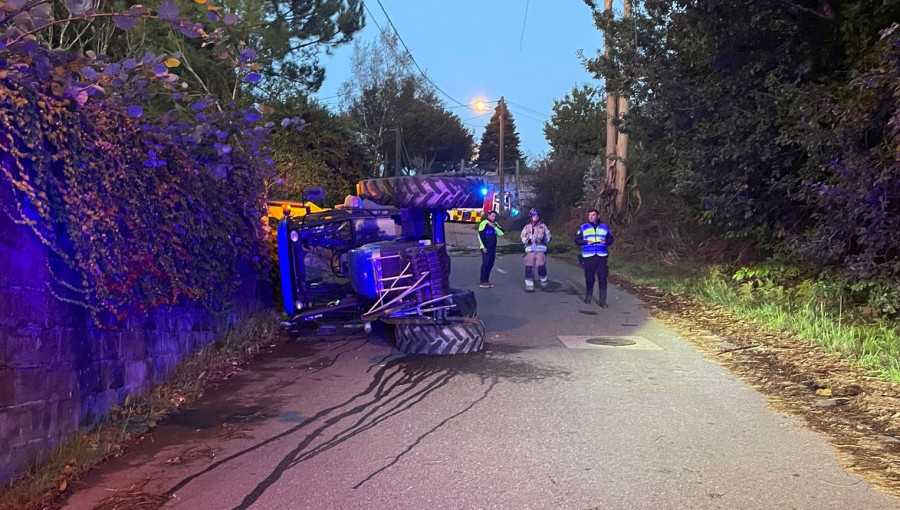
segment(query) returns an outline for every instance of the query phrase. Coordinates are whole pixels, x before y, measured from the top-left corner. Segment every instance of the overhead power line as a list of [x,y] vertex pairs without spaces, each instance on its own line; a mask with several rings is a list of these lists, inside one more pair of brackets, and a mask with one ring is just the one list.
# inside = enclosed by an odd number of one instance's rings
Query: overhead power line
[[436,88],[435,89],[445,96],[453,102],[461,106],[468,106],[463,103],[455,99],[439,87],[424,71],[419,65],[412,54],[409,48],[403,40],[396,27],[393,23],[385,8],[380,0],[376,0],[393,31],[415,66],[426,81]]
[[533,114],[548,118],[551,116],[548,115],[528,107],[506,100],[506,103]]
[[518,112],[511,109],[510,108],[510,112],[515,114],[515,118],[522,118],[542,123],[546,121],[543,119],[537,118],[527,113],[519,111]]
[[526,25],[528,12],[529,2],[530,1],[526,0],[525,12],[520,40],[520,52],[522,51],[524,39]]

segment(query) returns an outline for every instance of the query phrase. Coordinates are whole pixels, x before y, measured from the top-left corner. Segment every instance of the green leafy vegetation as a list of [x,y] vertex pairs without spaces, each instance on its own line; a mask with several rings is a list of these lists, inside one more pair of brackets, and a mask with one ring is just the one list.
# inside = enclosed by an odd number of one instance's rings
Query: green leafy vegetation
[[373,161],[373,177],[415,173],[422,174],[440,171],[472,157],[474,139],[459,117],[447,109],[430,83],[415,70],[410,56],[401,48],[397,35],[384,31],[371,43],[356,42],[352,62],[352,79],[341,86],[342,103],[348,116],[354,120]]
[[[620,17],[589,0],[597,28],[610,43],[584,62],[605,89],[629,99],[629,113],[612,123],[627,136],[628,197],[638,197],[638,214],[605,215],[618,239],[610,265],[628,278],[673,292],[693,295],[773,328],[784,328],[850,357],[884,377],[897,381],[897,335],[900,313],[900,209],[900,122],[900,3],[873,0],[771,1],[682,0],[637,2],[629,17]],[[536,202],[561,224],[582,219],[585,208],[613,202],[615,194],[604,188],[609,163],[603,155],[604,92],[584,86],[557,102],[545,131],[554,149],[539,171]],[[582,176],[584,185],[581,195],[568,192],[562,184]]]

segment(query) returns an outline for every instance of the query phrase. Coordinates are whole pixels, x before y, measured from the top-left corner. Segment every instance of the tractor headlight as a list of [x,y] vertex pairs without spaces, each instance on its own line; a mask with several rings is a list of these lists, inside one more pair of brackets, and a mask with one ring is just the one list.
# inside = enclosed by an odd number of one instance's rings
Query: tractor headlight
[[297,231],[291,231],[290,234],[290,238],[292,242],[297,242],[299,239],[299,235]]
[[297,300],[295,303],[295,309],[298,310],[298,311],[303,309],[304,305],[303,301],[301,300]]

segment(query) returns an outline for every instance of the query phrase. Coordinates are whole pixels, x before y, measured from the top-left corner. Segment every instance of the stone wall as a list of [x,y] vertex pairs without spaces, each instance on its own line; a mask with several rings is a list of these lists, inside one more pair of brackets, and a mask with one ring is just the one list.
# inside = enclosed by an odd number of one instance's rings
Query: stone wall
[[[141,393],[167,377],[183,356],[213,341],[216,333],[236,317],[215,318],[198,307],[172,307],[129,318],[113,331],[95,328],[89,315],[80,307],[62,302],[52,295],[49,287],[51,254],[29,229],[15,224],[4,210],[12,205],[8,183],[0,181],[0,484],[6,484],[32,462],[73,436],[79,427],[93,424],[114,404],[123,402],[126,396]],[[243,287],[237,298],[237,308],[243,313],[271,305],[271,296],[266,286],[248,270]]]

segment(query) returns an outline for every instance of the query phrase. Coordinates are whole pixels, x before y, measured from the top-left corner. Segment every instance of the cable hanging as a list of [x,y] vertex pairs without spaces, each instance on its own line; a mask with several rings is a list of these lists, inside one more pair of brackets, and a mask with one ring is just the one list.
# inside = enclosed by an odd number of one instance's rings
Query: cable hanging
[[406,44],[403,40],[383,5],[381,0],[377,0],[377,2],[385,16],[388,22],[399,41],[406,51],[409,57],[417,69],[426,81],[432,85],[438,91],[453,102],[461,106],[468,106],[463,103],[455,99],[438,86],[424,71],[419,65]]

